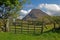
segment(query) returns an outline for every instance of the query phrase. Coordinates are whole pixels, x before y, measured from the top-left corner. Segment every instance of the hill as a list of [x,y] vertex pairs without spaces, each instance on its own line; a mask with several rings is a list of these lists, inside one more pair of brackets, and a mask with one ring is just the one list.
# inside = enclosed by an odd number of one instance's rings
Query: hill
[[23,19],[24,20],[36,20],[41,19],[46,16],[50,16],[48,14],[44,12],[39,9],[32,9],[31,12],[26,15]]

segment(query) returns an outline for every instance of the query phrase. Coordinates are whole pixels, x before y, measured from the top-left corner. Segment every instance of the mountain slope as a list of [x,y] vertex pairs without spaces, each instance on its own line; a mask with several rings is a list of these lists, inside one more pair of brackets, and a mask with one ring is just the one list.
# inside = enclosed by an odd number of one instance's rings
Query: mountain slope
[[50,16],[49,15],[39,9],[32,9],[30,13],[27,14],[29,15],[27,15],[22,19],[25,20],[35,20],[40,19],[46,16]]

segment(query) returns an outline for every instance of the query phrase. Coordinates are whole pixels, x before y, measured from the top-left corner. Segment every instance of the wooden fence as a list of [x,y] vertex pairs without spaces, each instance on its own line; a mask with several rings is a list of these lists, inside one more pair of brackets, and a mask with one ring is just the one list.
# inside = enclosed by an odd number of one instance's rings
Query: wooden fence
[[15,33],[43,33],[43,23],[42,23],[39,21],[34,21],[26,20],[28,21],[24,20],[26,21],[22,20],[21,20],[14,22],[12,27],[11,25],[10,27],[10,31],[13,31]]
[[25,20],[21,20],[17,21],[13,23],[12,24],[14,25],[10,26],[10,31],[14,32],[15,33],[43,33],[44,31],[45,26],[44,22],[39,21],[35,21],[31,20],[33,21],[27,20],[23,21]]

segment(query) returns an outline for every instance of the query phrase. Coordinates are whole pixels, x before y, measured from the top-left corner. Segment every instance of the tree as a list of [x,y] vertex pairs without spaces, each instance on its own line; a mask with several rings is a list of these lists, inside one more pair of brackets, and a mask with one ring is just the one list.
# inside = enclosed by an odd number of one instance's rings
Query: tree
[[59,26],[60,28],[60,16],[55,16],[55,21]]
[[57,23],[60,27],[60,16],[51,16],[52,21],[50,22],[52,22],[54,26],[54,30],[55,32],[56,25]]
[[5,30],[3,31],[7,32],[5,31],[9,31],[9,18],[11,17],[16,18],[18,15],[18,11],[21,10],[22,7],[24,3],[26,3],[27,0],[0,0],[0,19],[2,19],[4,24],[4,28]]

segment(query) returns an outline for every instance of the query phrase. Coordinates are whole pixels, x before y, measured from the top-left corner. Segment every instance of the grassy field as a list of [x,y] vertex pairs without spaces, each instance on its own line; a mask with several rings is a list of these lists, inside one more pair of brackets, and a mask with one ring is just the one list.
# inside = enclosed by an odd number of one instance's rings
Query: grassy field
[[[41,34],[37,33],[35,34],[31,33],[33,34],[27,33],[28,34],[22,33],[23,34],[19,33],[16,34],[13,32],[14,33],[10,32],[11,33],[5,32],[0,32],[0,40],[60,40],[60,29],[55,31],[56,32],[52,32],[52,30],[51,30],[53,27],[53,25],[47,25],[46,24],[47,28],[48,29],[44,28],[44,33]],[[11,29],[14,28],[16,28],[13,26],[12,25]],[[28,27],[23,27],[23,29],[27,28]],[[19,28],[21,27],[19,26],[17,26],[17,28]],[[30,29],[31,27],[33,28],[35,27],[33,27],[31,25]],[[21,30],[19,29],[16,31]],[[36,30],[37,30],[37,29],[36,28]],[[40,29],[39,30],[40,32]]]
[[60,40],[60,32],[56,32],[48,31],[50,32],[46,32],[42,34],[17,34],[11,33],[1,32],[0,35],[0,40]]

